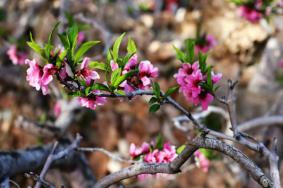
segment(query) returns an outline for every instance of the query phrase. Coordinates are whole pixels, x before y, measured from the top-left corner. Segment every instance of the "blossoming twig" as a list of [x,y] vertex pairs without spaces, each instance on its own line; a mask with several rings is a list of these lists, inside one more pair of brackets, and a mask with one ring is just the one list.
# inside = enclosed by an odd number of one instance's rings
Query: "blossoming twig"
[[234,147],[216,139],[210,138],[201,137],[197,137],[190,142],[183,151],[175,160],[169,163],[163,163],[159,164],[153,163],[139,163],[123,169],[119,171],[106,176],[99,180],[95,186],[95,188],[102,188],[107,187],[115,183],[127,178],[141,174],[152,174],[161,173],[174,174],[179,172],[180,168],[195,151],[199,148],[204,148],[217,150],[226,155],[230,157],[237,162],[242,165],[243,168],[247,170],[256,181],[262,186],[271,188],[273,185],[270,179],[266,177],[260,168],[254,163],[245,155],[240,151]]

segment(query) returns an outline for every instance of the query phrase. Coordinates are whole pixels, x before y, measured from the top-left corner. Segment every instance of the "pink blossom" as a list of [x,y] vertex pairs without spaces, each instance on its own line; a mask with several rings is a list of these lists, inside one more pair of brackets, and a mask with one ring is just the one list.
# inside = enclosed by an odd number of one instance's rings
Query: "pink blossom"
[[27,60],[26,58],[25,63],[29,65],[29,68],[27,70],[27,76],[26,78],[30,86],[34,87],[39,91],[41,87],[40,80],[41,82],[42,71],[39,66],[35,59],[34,58],[31,62],[28,58]]
[[[158,76],[158,68],[153,66],[150,61],[145,60],[145,61],[138,62],[138,58],[137,54],[134,54],[125,65],[122,71],[122,76],[130,71],[132,71],[138,69],[139,71],[120,84],[120,87],[126,92],[131,92],[135,90],[137,88],[141,89],[145,89],[149,88],[152,82],[151,83],[151,78],[154,78]],[[118,68],[118,64],[112,60],[111,59],[110,64],[112,71]]]
[[111,70],[113,71],[119,68],[119,65],[115,62],[113,61],[115,60],[111,60],[110,63]]
[[[79,97],[78,98],[80,105],[84,107],[89,108],[93,110],[95,110],[97,106],[100,106],[105,104],[106,102],[106,98],[104,97],[100,97],[96,96],[95,98]],[[93,93],[100,93],[97,91],[95,92]]]
[[207,109],[209,104],[213,101],[214,97],[214,96],[207,92],[207,93],[204,92],[200,94],[199,97],[200,102],[203,110],[206,110]]
[[205,44],[201,45],[197,44],[195,46],[195,53],[198,54],[199,52],[206,53],[211,49],[217,44],[217,42],[214,36],[213,35],[209,35],[209,34],[205,36]]
[[85,39],[85,33],[81,31],[78,33],[77,42],[79,44],[81,44]]
[[54,66],[51,64],[46,64],[43,68],[43,74],[40,81],[41,89],[43,93],[43,95],[49,94],[48,93],[48,87],[49,83],[53,80],[53,76],[52,75],[54,72]]
[[[181,68],[179,69],[177,74],[174,75],[178,84],[180,85],[180,87],[179,91],[183,93],[188,102],[195,104],[196,105],[200,104],[201,105],[203,110],[206,110],[208,106],[213,100],[214,99],[213,95],[209,92],[205,90],[206,89],[201,86],[201,83],[205,83],[207,78],[207,75],[203,74],[200,69],[199,66],[198,62],[196,62],[191,65],[192,64],[183,64]],[[214,84],[220,81],[222,77],[222,74],[216,74],[213,72],[211,72],[212,76],[212,83]]]
[[142,87],[148,87],[151,83],[151,82],[150,78],[154,78],[158,76],[158,68],[153,66],[150,61],[141,61],[139,65],[139,77],[142,82]]
[[25,62],[26,57],[27,59],[27,54],[22,52],[18,52],[16,47],[17,46],[14,45],[10,46],[10,47],[7,52],[7,54],[9,58],[12,62],[12,63],[16,65],[20,64],[18,65],[23,65]]
[[68,77],[71,77],[71,79],[74,75],[72,71],[70,66],[66,63],[64,62],[62,67],[61,68],[59,72],[59,75],[60,79],[64,80]]
[[27,76],[26,78],[29,83],[32,87],[35,87],[38,92],[41,88],[43,95],[44,95],[48,94],[48,87],[49,83],[53,80],[52,73],[53,75],[55,70],[54,67],[52,64],[46,64],[42,69],[35,60],[29,61],[31,60],[27,59],[26,58],[25,63],[29,65],[29,67],[27,70]]
[[195,158],[197,162],[197,164],[204,172],[208,172],[209,167],[210,165],[210,161],[206,158],[204,154],[202,154],[198,149],[194,154]]
[[255,23],[259,22],[259,21],[262,17],[263,16],[261,12],[258,11],[247,6],[243,5],[238,8],[239,15],[249,21],[253,23]]
[[91,84],[89,83],[93,80],[99,79],[100,78],[99,74],[95,71],[90,69],[89,66],[89,58],[85,57],[82,62],[80,68],[79,76],[80,74],[85,80],[87,84]]
[[129,149],[130,156],[134,158],[142,154],[145,154],[149,152],[150,150],[150,145],[148,143],[144,142],[141,147],[136,147],[136,145],[132,143],[130,146],[130,151]]
[[[168,163],[174,160],[177,156],[175,146],[173,146],[168,143],[164,143],[162,149],[158,149],[150,150],[150,144],[144,142],[141,147],[136,147],[136,145],[135,144],[131,144],[130,147],[129,152],[132,158],[135,158],[141,156],[140,160],[147,163]],[[158,174],[154,175],[148,174],[142,174],[137,176],[140,181],[151,177],[168,177],[167,175],[163,174]]]
[[137,54],[134,54],[129,60],[125,66],[123,71],[123,75],[124,74],[130,71],[131,70],[133,70],[137,67],[138,63],[138,58]]
[[221,74],[223,73],[219,73],[215,74],[213,71],[211,72],[212,80],[213,84],[217,83],[221,80],[223,75]]

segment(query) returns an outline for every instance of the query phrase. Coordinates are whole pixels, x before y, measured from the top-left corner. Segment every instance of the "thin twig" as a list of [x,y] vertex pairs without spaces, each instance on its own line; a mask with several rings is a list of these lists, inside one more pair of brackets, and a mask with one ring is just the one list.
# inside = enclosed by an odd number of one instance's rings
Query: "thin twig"
[[112,159],[120,162],[132,164],[137,162],[132,160],[126,159],[124,159],[120,157],[119,156],[114,154],[109,151],[106,150],[102,148],[97,148],[81,147],[76,149],[77,151],[88,152],[100,152],[106,155]]
[[[77,148],[82,137],[78,134],[77,134],[76,138],[71,145],[70,145],[63,150],[57,153],[54,153],[56,148],[58,144],[56,141],[55,143],[50,153],[50,154],[47,159],[42,171],[41,172],[39,178],[43,180],[48,170],[53,162],[64,157],[65,155],[66,157],[69,153]],[[40,188],[41,182],[37,181],[35,188]]]

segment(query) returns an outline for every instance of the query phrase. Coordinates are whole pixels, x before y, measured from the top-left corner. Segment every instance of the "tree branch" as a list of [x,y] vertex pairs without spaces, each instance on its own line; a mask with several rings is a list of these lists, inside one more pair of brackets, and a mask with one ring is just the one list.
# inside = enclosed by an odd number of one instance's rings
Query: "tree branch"
[[109,175],[99,180],[95,186],[95,188],[104,188],[109,186],[120,181],[137,175],[144,174],[152,174],[161,173],[174,174],[180,172],[180,168],[195,151],[199,148],[204,148],[216,150],[228,156],[234,160],[242,166],[253,178],[256,181],[263,187],[267,188],[269,187],[273,187],[273,184],[269,178],[265,176],[265,175],[261,169],[244,154],[236,148],[216,139],[210,138],[201,137],[197,137],[190,142],[185,149],[175,160],[170,163],[159,163],[161,164],[154,163],[148,164],[150,163],[138,163],[136,164]]
[[126,179],[137,175],[144,174],[154,174],[159,173],[174,174],[180,172],[180,168],[187,160],[197,149],[197,147],[191,146],[186,146],[186,147],[180,155],[178,155],[176,159],[170,163],[159,163],[161,164],[155,163],[137,163],[134,165],[128,167],[104,177],[97,182],[94,187],[95,188],[105,188],[124,179]]
[[245,122],[239,125],[238,127],[239,131],[247,131],[253,129],[264,127],[276,125],[283,125],[283,116],[279,115],[273,115],[275,116],[264,117],[266,116],[256,118]]

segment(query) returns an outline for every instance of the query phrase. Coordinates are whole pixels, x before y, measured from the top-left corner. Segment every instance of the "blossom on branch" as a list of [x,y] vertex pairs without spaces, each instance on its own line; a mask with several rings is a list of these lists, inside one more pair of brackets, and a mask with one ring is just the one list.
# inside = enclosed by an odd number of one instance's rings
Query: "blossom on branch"
[[205,35],[201,38],[196,41],[195,49],[195,53],[198,54],[199,52],[206,53],[211,49],[217,44],[217,42],[214,36],[207,34],[209,35]]
[[82,62],[80,66],[80,69],[77,74],[83,78],[86,82],[89,85],[92,80],[96,80],[100,78],[99,74],[95,71],[89,68],[89,63],[90,59],[87,57],[85,57]]
[[11,45],[13,46],[10,46],[7,52],[7,54],[9,58],[12,62],[13,64],[18,65],[23,65],[25,62],[26,57],[27,59],[27,54],[23,52],[18,52],[17,47],[15,45]]
[[[187,100],[191,103],[195,105],[201,104],[203,110],[207,109],[209,104],[213,101],[214,97],[212,93],[202,86],[204,83],[208,82],[207,77],[208,72],[204,73],[201,70],[198,62],[194,62],[193,64],[185,63],[187,64],[182,64],[182,66],[179,70],[177,74],[174,75],[178,84],[180,85],[180,92],[182,92]],[[221,80],[222,76],[222,74],[215,74],[212,70],[211,73],[211,78],[212,84],[215,84]]]
[[39,65],[35,59],[31,60],[27,59],[26,58],[25,63],[29,65],[29,67],[27,70],[27,76],[26,78],[30,86],[35,87],[37,91],[42,90],[43,95],[49,94],[48,93],[48,86],[49,84],[53,79],[52,75],[54,74],[56,70],[52,64],[46,64],[43,68],[39,66]]
[[[106,103],[106,99],[107,98],[103,97],[96,96],[91,98],[85,97],[78,97],[78,100],[81,106],[94,110],[95,110],[97,106],[100,106],[105,104]],[[94,91],[93,93],[97,94],[101,93],[99,91]]]
[[[171,162],[177,157],[176,148],[168,143],[164,143],[161,148],[158,148],[158,147],[148,143],[144,142],[141,147],[137,147],[132,143],[129,150],[130,156],[134,159],[138,159],[146,163],[167,163]],[[138,175],[138,179],[141,180],[152,177],[168,177],[168,175],[166,174],[158,174],[154,175],[146,174],[140,174],[142,175]]]

